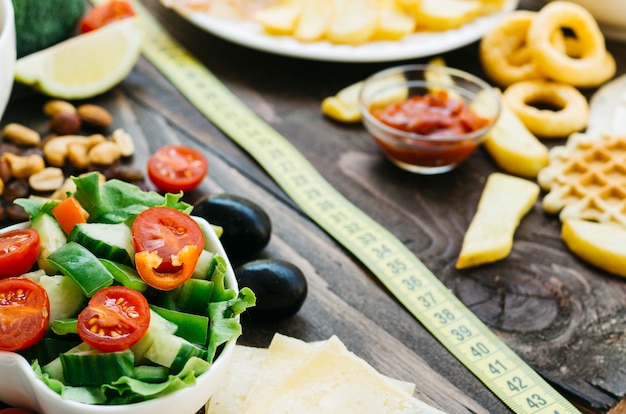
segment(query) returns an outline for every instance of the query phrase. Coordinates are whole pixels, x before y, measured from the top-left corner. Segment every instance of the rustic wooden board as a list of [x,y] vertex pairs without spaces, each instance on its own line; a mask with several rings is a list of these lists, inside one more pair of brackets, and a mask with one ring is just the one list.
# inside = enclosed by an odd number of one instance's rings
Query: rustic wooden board
[[[197,29],[153,0],[145,2],[171,32],[248,105],[294,144],[342,194],[403,241],[474,312],[533,367],[569,397],[591,412],[607,412],[626,397],[626,282],[586,265],[568,252],[560,239],[558,218],[544,214],[539,201],[517,230],[513,251],[509,258],[491,265],[460,271],[453,268],[465,231],[473,215],[487,176],[497,169],[482,149],[455,171],[441,176],[426,177],[403,172],[385,160],[361,125],[344,125],[325,120],[318,107],[323,98],[379,69],[396,64],[347,64],[314,62],[269,55],[223,41]],[[260,324],[245,319],[242,343],[266,347],[275,331],[309,340],[320,340],[336,333],[351,349],[386,374],[416,383],[419,397],[449,412],[503,413],[511,412],[440,345],[356,260],[305,216],[248,155],[201,116],[148,62],[142,59],[128,78],[114,90],[94,100],[112,110],[119,125],[130,130],[140,149],[132,163],[143,169],[148,154],[163,144],[178,141],[197,146],[210,158],[210,174],[200,190],[188,195],[190,202],[206,192],[228,192],[251,198],[270,213],[274,227],[271,243],[260,256],[285,259],[301,267],[310,283],[310,296],[298,316],[278,324]],[[18,88],[3,122],[18,121],[45,129],[46,121],[40,113],[44,98]],[[480,73],[475,44],[444,55],[449,65]],[[610,44],[622,73],[626,72],[626,45]],[[526,1],[524,7],[537,8],[540,1]]]

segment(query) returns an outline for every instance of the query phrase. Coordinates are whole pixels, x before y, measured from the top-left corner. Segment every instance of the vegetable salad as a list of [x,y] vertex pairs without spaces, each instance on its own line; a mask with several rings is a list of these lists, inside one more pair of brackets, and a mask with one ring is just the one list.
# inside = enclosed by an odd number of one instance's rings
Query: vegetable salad
[[[38,240],[26,248],[35,264],[30,272],[17,276],[0,272],[0,298],[10,298],[0,302],[0,349],[18,352],[30,361],[38,377],[64,398],[90,404],[126,404],[155,398],[194,384],[197,377],[207,371],[225,343],[241,335],[241,327],[237,316],[255,304],[255,295],[248,287],[235,291],[225,283],[227,261],[219,254],[206,249],[204,232],[212,227],[190,216],[192,206],[181,200],[182,194],[146,192],[131,184],[116,180],[99,183],[97,172],[74,178],[76,189],[65,202],[32,198],[15,200],[31,216],[29,229],[19,229]],[[5,243],[6,235],[0,235],[0,243]]]

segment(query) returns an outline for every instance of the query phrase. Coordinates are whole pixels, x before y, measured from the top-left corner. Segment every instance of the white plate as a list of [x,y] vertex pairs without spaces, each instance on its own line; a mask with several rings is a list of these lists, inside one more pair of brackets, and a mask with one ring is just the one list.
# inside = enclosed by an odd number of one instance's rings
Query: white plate
[[[27,360],[14,352],[0,351],[0,400],[12,406],[26,408],[42,414],[146,414],[161,413],[194,414],[205,404],[220,384],[227,371],[233,356],[236,340],[231,340],[225,346],[221,353],[214,361],[210,369],[196,378],[196,384],[155,399],[132,404],[118,405],[90,405],[64,399],[45,385],[35,374]],[[238,291],[237,282],[232,267],[220,242],[209,224],[203,219],[195,217],[196,221],[201,225],[205,234],[205,248],[218,253],[227,259],[226,285]],[[27,224],[19,224],[0,230],[1,233],[17,228],[24,228]]]
[[255,49],[276,54],[313,60],[345,62],[379,62],[431,56],[465,46],[481,38],[503,15],[516,9],[519,0],[507,0],[501,12],[479,18],[457,29],[442,32],[416,33],[397,41],[378,41],[355,46],[333,44],[326,41],[308,43],[300,42],[289,36],[271,36],[264,33],[260,25],[251,21],[236,21],[217,18],[202,12],[191,12],[177,7],[173,8],[182,16],[192,23],[214,35],[235,43]]

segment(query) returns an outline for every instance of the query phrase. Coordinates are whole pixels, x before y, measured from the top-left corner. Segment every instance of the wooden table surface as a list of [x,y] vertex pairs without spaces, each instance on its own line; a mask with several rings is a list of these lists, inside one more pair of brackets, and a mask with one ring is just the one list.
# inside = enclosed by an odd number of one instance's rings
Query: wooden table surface
[[[561,240],[559,219],[544,214],[539,200],[517,230],[512,255],[497,263],[459,272],[454,266],[466,228],[474,213],[487,176],[498,169],[482,148],[453,172],[436,176],[422,176],[405,172],[386,161],[361,125],[338,124],[324,117],[319,109],[322,99],[382,68],[426,59],[378,63],[342,63],[309,61],[269,54],[236,45],[198,29],[155,0],[142,0],[168,31],[255,112],[290,141],[341,194],[390,231],[415,253],[481,320],[543,376],[587,412],[607,412],[616,407],[626,394],[626,281],[586,265],[567,251]],[[114,90],[88,101],[106,106],[115,116],[115,125],[127,129],[139,144],[132,163],[143,170],[148,155],[165,143],[180,142],[198,147],[209,158],[210,172],[199,190],[187,195],[191,202],[203,194],[223,192],[243,196],[264,207],[273,221],[271,244],[256,258],[286,259],[301,268],[309,282],[309,296],[297,316],[279,323],[245,322],[241,344],[267,347],[275,331],[313,342],[337,335],[349,348],[386,375],[417,383],[417,397],[450,413],[506,413],[511,411],[441,345],[379,282],[363,265],[307,217],[248,154],[201,115],[149,62],[142,57],[130,75]],[[40,107],[48,99],[17,85],[2,123],[19,122],[45,130],[47,124]],[[478,63],[476,42],[442,55],[450,66],[464,69],[484,77]],[[607,42],[617,60],[619,74],[626,74],[626,44]],[[543,2],[530,0],[520,2],[520,8],[538,9]],[[556,139],[549,146],[565,143]]]

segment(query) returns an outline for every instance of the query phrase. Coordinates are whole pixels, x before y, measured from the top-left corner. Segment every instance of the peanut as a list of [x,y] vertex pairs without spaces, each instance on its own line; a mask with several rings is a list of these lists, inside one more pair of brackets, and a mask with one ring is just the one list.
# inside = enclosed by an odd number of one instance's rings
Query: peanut
[[100,106],[92,104],[84,104],[77,107],[77,112],[83,123],[84,123],[93,127],[104,128],[108,127],[113,123],[113,119],[110,113],[104,108]]
[[78,169],[85,169],[89,167],[90,159],[89,161],[88,153],[91,148],[107,140],[102,134],[94,134],[80,141],[72,142],[68,147],[68,152],[67,156],[71,164]]
[[21,179],[27,178],[45,168],[45,164],[44,160],[40,155],[34,154],[27,156],[22,156],[7,152],[1,156],[10,164],[11,175],[16,178]]
[[95,164],[106,165],[110,165],[121,157],[121,152],[117,144],[112,141],[106,141],[96,145],[88,151],[88,156],[90,163]]
[[67,158],[69,145],[75,142],[79,142],[85,139],[85,137],[78,135],[66,135],[62,136],[58,136],[50,139],[44,144],[43,149],[44,156],[51,166],[59,167],[63,167]]
[[31,189],[40,192],[54,191],[62,186],[64,182],[64,173],[59,167],[48,167],[30,176],[28,180]]
[[68,177],[64,181],[60,187],[59,187],[51,194],[50,198],[54,200],[63,200],[67,198],[69,193],[76,191],[76,186],[72,178]]
[[44,114],[51,117],[57,114],[62,113],[66,113],[75,114],[77,111],[75,107],[70,103],[66,101],[60,100],[50,100],[44,104],[43,110]]
[[131,136],[127,132],[120,128],[113,131],[113,133],[111,137],[112,141],[116,143],[120,150],[122,156],[127,157],[133,155],[135,151],[134,143]]
[[23,125],[15,123],[9,123],[4,127],[3,131],[3,135],[9,140],[14,143],[18,145],[27,145],[34,146],[38,145],[41,141],[40,134],[36,131]]

